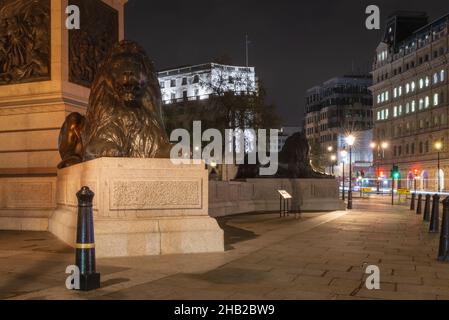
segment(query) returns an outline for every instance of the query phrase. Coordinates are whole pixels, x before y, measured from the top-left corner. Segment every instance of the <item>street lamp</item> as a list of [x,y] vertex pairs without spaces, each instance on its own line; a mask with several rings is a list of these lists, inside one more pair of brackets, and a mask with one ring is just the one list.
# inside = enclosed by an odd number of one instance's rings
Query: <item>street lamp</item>
[[340,152],[342,159],[342,200],[345,201],[345,171],[344,173],[345,167],[345,160],[347,156],[347,152],[344,146],[344,149]]
[[331,162],[332,170],[332,176],[334,173],[334,165],[336,161],[337,158],[335,154],[333,154],[333,156],[332,154],[330,158]]
[[352,135],[348,135],[346,138],[346,142],[349,146],[349,183],[348,198],[348,202],[347,209],[352,209],[352,148],[355,142],[355,137]]
[[440,141],[436,141],[438,142],[435,142],[434,146],[437,151],[438,157],[437,174],[437,179],[438,193],[441,192],[440,183],[440,151],[441,151],[443,147],[443,143]]
[[[389,148],[388,147],[388,143],[386,142],[377,143],[375,142],[371,142],[370,146],[373,150],[377,148],[376,167],[376,174],[378,174],[379,170],[379,158],[382,159],[384,159],[385,153],[385,149]],[[379,176],[376,183],[377,189],[377,194],[379,194],[380,190],[380,178]]]

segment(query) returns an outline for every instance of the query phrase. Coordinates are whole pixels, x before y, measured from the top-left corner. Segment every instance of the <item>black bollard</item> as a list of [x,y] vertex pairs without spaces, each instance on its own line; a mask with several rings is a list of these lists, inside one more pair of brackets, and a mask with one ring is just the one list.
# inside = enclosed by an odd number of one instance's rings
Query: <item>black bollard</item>
[[418,215],[422,213],[422,195],[421,192],[418,196],[417,205],[416,214]]
[[433,197],[432,210],[429,228],[429,232],[432,233],[437,233],[439,230],[439,203],[440,197],[438,194],[434,194]]
[[448,197],[443,200],[443,214],[441,230],[439,246],[438,255],[438,260],[441,261],[449,261],[449,197]]
[[80,290],[87,291],[96,289],[100,287],[100,274],[96,273],[95,256],[94,228],[93,221],[92,200],[93,202],[94,193],[87,187],[82,187],[80,191],[76,194],[78,199],[78,214],[76,252],[76,264],[80,271]]
[[412,193],[411,196],[410,210],[415,210],[415,193]]
[[423,217],[423,221],[429,221],[430,219],[430,198],[431,198],[430,194],[426,194],[425,199],[424,213]]

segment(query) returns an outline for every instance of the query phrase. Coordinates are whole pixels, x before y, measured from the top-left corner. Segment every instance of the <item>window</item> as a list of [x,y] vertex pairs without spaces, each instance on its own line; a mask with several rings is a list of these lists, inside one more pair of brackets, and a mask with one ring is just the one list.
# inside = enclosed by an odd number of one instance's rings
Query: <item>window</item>
[[389,109],[386,109],[385,112],[385,119],[388,119],[389,115]]
[[389,91],[386,91],[385,94],[385,100],[388,101],[389,99]]
[[422,78],[419,80],[419,87],[421,90],[424,86],[424,82]]
[[419,99],[419,110],[422,110],[424,107],[424,99],[420,98],[422,99]]
[[377,111],[377,120],[381,120],[381,112],[379,111]]
[[438,83],[439,77],[438,73],[436,71],[433,76],[433,83],[436,84]]
[[426,76],[425,81],[425,87],[428,87],[430,84],[430,80],[428,76]]
[[399,91],[399,96],[402,96],[402,86],[399,86],[399,87],[398,91],[399,89],[398,93]]
[[195,75],[193,79],[193,83],[199,83],[199,75]]
[[430,100],[428,96],[426,96],[425,99],[425,108],[428,108],[430,104]]
[[410,85],[408,82],[406,85],[406,93],[408,94],[410,91]]
[[398,112],[399,117],[401,114],[402,116],[402,105],[399,105]]
[[397,117],[398,115],[398,110],[397,106],[394,106],[393,109],[393,117]]
[[411,112],[415,112],[416,108],[416,103],[414,99],[411,104]]
[[379,104],[381,101],[381,96],[379,95],[377,95],[377,103]]
[[411,91],[414,92],[416,88],[416,85],[415,81],[412,81],[411,86]]
[[170,79],[170,86],[172,87],[176,87],[176,79],[172,79],[171,81]]
[[176,98],[176,94],[175,93],[171,93],[171,100],[175,100]]
[[433,99],[433,105],[436,106],[439,104],[439,94],[437,93],[435,93]]
[[160,88],[163,89],[165,88],[165,81],[161,81],[160,84]]
[[182,79],[182,85],[187,85],[187,78],[185,77],[183,78]]
[[410,104],[411,103],[407,102],[405,108],[405,112],[407,115],[410,111]]
[[443,82],[445,81],[445,70],[441,70],[440,73],[440,81]]

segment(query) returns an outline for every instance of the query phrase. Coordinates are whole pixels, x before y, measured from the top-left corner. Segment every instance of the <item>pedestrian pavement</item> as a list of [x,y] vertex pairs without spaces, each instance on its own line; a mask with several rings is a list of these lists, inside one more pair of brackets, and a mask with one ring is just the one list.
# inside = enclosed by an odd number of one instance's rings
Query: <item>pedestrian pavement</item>
[[[200,299],[204,300],[227,299],[449,299],[449,263],[438,262],[436,258],[438,248],[439,234],[428,234],[428,224],[406,206],[391,206],[389,197],[373,197],[362,199],[354,199],[354,210],[303,214],[300,218],[290,217],[280,218],[278,214],[256,213],[220,218],[219,222],[225,231],[226,252],[220,253],[174,255],[122,258],[97,259],[97,269],[102,275],[102,285],[100,289],[89,292],[70,291],[65,288],[65,268],[74,262],[74,251],[46,232],[22,232],[0,231],[0,299]],[[370,265],[378,266],[380,271],[380,290],[370,290],[365,286],[366,268]]]

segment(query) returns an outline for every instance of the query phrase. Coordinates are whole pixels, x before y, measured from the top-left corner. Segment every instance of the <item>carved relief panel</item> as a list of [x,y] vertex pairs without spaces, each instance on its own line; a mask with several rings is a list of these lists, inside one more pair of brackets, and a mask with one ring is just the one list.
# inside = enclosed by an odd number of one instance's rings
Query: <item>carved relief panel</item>
[[51,31],[50,23],[51,19],[51,7],[50,0],[0,0],[0,85],[4,85],[37,81],[50,80],[50,61],[51,51],[50,47]]
[[112,47],[118,40],[119,25],[118,16],[118,11],[112,8],[100,0],[69,0],[69,5],[77,5],[80,9],[80,22],[81,26],[80,30],[69,30],[69,81],[86,87],[90,88],[99,65]]

